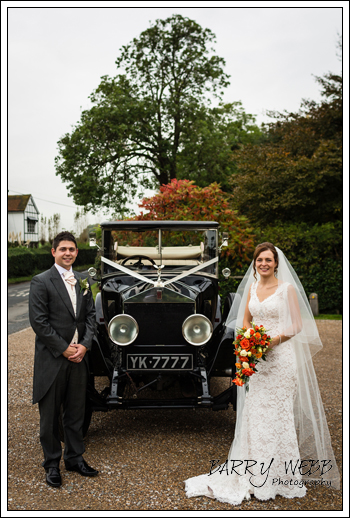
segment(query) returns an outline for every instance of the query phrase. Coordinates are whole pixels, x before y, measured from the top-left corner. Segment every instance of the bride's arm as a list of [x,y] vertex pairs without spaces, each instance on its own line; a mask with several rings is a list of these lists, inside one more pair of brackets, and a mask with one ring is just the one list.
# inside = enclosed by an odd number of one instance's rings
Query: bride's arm
[[251,286],[249,289],[245,311],[243,321],[243,327],[246,327],[247,329],[251,327],[252,317],[252,316],[250,313],[249,308],[250,294]]
[[290,317],[290,321],[288,326],[283,330],[282,334],[278,335],[272,339],[270,346],[272,348],[290,339],[297,334],[302,330],[302,322],[299,305],[296,293],[294,288],[291,284],[288,287],[288,309]]

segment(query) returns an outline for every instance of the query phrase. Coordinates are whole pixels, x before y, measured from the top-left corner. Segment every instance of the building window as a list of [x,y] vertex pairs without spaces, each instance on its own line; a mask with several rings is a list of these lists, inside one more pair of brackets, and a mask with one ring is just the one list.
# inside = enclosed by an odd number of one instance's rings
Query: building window
[[30,233],[35,233],[35,223],[37,222],[30,220],[28,220],[27,223],[27,232]]

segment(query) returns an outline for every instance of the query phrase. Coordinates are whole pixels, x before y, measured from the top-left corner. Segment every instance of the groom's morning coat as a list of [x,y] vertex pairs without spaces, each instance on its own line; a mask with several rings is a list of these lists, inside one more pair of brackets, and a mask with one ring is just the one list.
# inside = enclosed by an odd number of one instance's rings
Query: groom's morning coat
[[[84,296],[80,289],[79,278],[84,278],[80,273],[73,271],[74,275],[77,280],[75,287],[77,300],[76,315],[75,315],[69,294],[63,280],[54,264],[51,269],[34,277],[31,282],[29,300],[29,315],[31,326],[36,334],[35,345],[34,373],[33,384],[33,404],[41,400],[45,395],[55,379],[63,362],[70,361],[62,355],[70,344],[76,328],[78,329],[79,343],[83,345],[89,350],[92,344],[92,339],[94,334],[95,314],[94,304],[91,290]],[[87,365],[87,353],[83,358]]]

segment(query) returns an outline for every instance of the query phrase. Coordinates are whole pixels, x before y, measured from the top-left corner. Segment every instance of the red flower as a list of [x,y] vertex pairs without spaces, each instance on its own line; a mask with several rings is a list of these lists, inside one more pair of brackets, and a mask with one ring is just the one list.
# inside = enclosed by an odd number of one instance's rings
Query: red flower
[[241,341],[241,344],[240,344],[243,349],[248,350],[249,350],[251,346],[248,340],[246,339],[245,339]]
[[255,372],[250,368],[246,369],[244,369],[242,370],[242,374],[246,376],[250,376]]
[[253,335],[254,334],[254,330],[252,328],[250,331],[250,335]]

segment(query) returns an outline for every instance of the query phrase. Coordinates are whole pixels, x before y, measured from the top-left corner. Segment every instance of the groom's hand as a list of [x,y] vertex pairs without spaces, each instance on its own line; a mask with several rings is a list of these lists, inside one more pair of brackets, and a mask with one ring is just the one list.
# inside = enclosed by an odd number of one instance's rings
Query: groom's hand
[[76,354],[76,348],[75,344],[70,344],[67,349],[62,353],[63,355],[64,356],[69,359],[71,356]]
[[71,355],[68,359],[73,362],[79,363],[83,358],[84,357],[87,350],[87,349],[84,345],[80,344],[74,344],[75,352],[75,354]]

